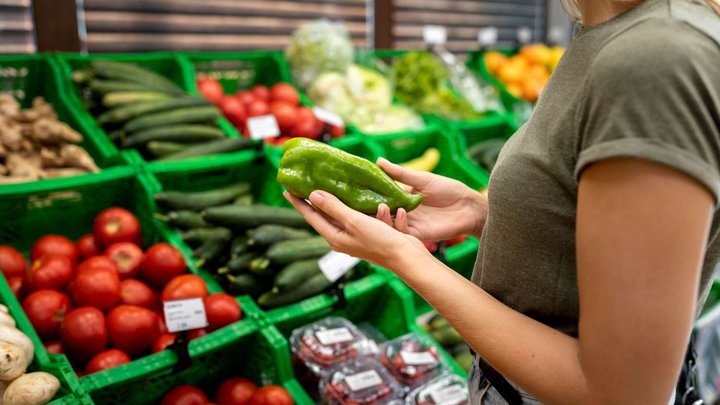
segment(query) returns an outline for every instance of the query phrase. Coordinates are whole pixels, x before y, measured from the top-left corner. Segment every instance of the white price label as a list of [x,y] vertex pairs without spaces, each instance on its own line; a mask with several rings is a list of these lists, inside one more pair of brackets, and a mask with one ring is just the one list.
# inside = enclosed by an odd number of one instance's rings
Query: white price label
[[446,43],[447,39],[447,31],[444,26],[432,25],[425,25],[423,28],[423,39],[426,44],[437,45],[441,45]]
[[348,328],[342,327],[341,328],[329,329],[316,332],[315,334],[320,343],[324,345],[331,345],[351,341],[355,339],[354,335],[350,332]]
[[455,405],[467,401],[468,397],[468,389],[461,385],[450,385],[439,390],[431,393],[430,395],[434,403],[438,404],[449,405]]
[[247,122],[249,132],[252,139],[261,139],[279,136],[280,132],[276,119],[273,115],[262,115],[264,116],[253,117],[248,119]]
[[437,364],[438,361],[437,358],[428,352],[421,352],[401,351],[400,355],[404,363],[408,365],[424,365]]
[[332,283],[336,281],[359,263],[360,260],[349,255],[333,251],[331,251],[319,259],[318,264],[320,269],[328,280]]
[[375,370],[370,370],[349,376],[344,379],[352,391],[355,392],[382,384],[382,379]]
[[166,325],[169,332],[172,333],[194,329],[203,328],[209,326],[202,297],[190,299],[169,301],[164,301],[164,312]]
[[525,27],[520,27],[517,32],[517,39],[520,44],[526,44],[531,42],[532,38],[532,29],[524,26]]
[[344,121],[339,115],[333,112],[317,106],[312,109],[314,114],[317,119],[331,125],[339,127],[344,127]]
[[489,27],[483,28],[478,30],[478,35],[477,40],[480,45],[484,47],[495,45],[497,43],[499,35],[498,29],[495,27]]

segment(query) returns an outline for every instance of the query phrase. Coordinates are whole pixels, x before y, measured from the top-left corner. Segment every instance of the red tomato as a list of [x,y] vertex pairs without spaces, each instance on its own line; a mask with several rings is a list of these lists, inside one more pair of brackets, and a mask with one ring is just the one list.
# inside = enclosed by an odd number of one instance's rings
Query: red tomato
[[296,112],[297,108],[289,103],[281,101],[276,101],[271,104],[270,108],[271,114],[275,116],[279,129],[284,132],[288,131],[296,125],[298,121]]
[[294,401],[289,393],[283,387],[271,385],[263,387],[257,390],[251,399],[249,405],[293,405]]
[[71,308],[71,302],[67,295],[57,291],[51,290],[38,290],[29,295],[23,300],[22,307],[29,320],[40,337],[43,341],[56,339],[59,335],[60,328],[65,315]]
[[42,237],[33,244],[30,255],[31,261],[34,261],[45,255],[55,255],[64,256],[70,259],[73,264],[77,261],[78,253],[75,244],[69,239],[63,236],[50,234]]
[[202,405],[208,403],[208,399],[203,391],[195,387],[187,385],[182,385],[174,388],[165,395],[162,400],[160,405]]
[[108,335],[104,315],[100,310],[90,307],[81,307],[73,310],[66,314],[60,329],[60,335],[63,348],[72,358],[79,361],[83,361],[104,350],[107,346]]
[[123,365],[131,362],[132,360],[126,353],[118,349],[108,349],[97,354],[91,359],[86,366],[85,373],[89,374]]
[[194,298],[203,298],[208,295],[207,287],[202,279],[198,276],[191,274],[185,274],[173,278],[165,287],[162,292],[162,300],[167,301]]
[[312,121],[313,123],[317,120],[311,108],[305,106],[301,106],[297,108],[296,112],[298,119],[298,123],[308,121]]
[[163,333],[155,341],[152,346],[152,352],[155,353],[165,350],[169,346],[174,343],[177,334],[171,333]]
[[213,331],[228,325],[241,319],[242,315],[242,311],[240,306],[236,300],[230,295],[223,293],[215,293],[204,298],[204,302],[208,323],[208,330]]
[[44,343],[44,346],[47,352],[53,354],[64,354],[64,351],[62,345],[60,341],[52,341],[50,342]]
[[124,351],[130,355],[138,355],[149,350],[160,335],[160,330],[158,318],[156,313],[145,308],[129,305],[120,305],[112,310],[108,315],[107,320],[109,338],[112,345]]
[[260,100],[256,100],[251,103],[247,106],[247,113],[248,117],[254,117],[266,115],[270,114],[270,108],[268,103],[264,101]]
[[169,333],[167,329],[167,327],[165,321],[163,308],[161,306],[157,306],[159,307],[156,307],[155,312],[158,317],[159,321],[160,332],[164,334],[165,333]]
[[19,277],[12,277],[7,280],[8,284],[16,298],[20,299],[20,297],[22,297],[24,291],[23,290],[23,277],[17,276]]
[[200,329],[195,329],[187,331],[187,337],[189,340],[193,340],[207,335],[207,331],[204,327]]
[[89,268],[79,273],[70,285],[70,292],[75,304],[79,306],[85,306],[94,307],[105,312],[113,307],[120,302],[121,298],[120,293],[120,281],[117,272],[104,268]]
[[236,94],[237,98],[243,103],[245,107],[252,103],[256,100],[255,96],[249,91],[241,91]]
[[140,246],[142,241],[140,224],[136,217],[129,211],[123,208],[113,207],[103,211],[95,218],[93,226],[93,234],[96,242],[99,248],[104,249],[117,242],[131,242]]
[[0,245],[0,271],[4,274],[6,278],[24,276],[27,267],[27,263],[25,258],[19,251],[12,247],[7,245]]
[[101,256],[93,256],[80,263],[81,264],[77,267],[76,274],[79,274],[91,268],[101,268],[113,271],[118,274],[118,268],[113,260],[106,256]]
[[438,248],[438,244],[436,242],[432,241],[422,241],[423,244],[430,253],[434,253],[436,252]]
[[135,277],[140,270],[140,266],[144,257],[142,250],[135,244],[130,242],[119,242],[111,245],[106,249],[105,254],[116,264],[119,277],[122,279]]
[[447,240],[445,243],[446,247],[451,247],[459,244],[467,240],[467,235],[459,235],[457,236]]
[[28,292],[43,289],[60,290],[64,289],[71,280],[73,276],[73,265],[70,259],[66,256],[54,255],[51,254],[34,261],[29,271],[26,275],[23,284]]
[[214,79],[206,76],[202,77],[197,77],[197,86],[199,91],[203,96],[207,100],[214,104],[218,104],[224,95],[224,91],[220,83]]
[[244,405],[248,404],[253,395],[258,389],[257,385],[253,382],[244,378],[235,377],[226,380],[220,385],[215,394],[215,401],[220,405]]
[[244,104],[237,97],[233,96],[223,96],[219,103],[219,107],[223,114],[232,124],[236,126],[240,126],[246,120],[247,116],[247,112]]
[[291,85],[287,83],[277,83],[272,86],[270,92],[270,96],[272,101],[284,101],[296,107],[299,103],[299,95],[296,89]]
[[149,309],[153,309],[158,301],[154,291],[144,283],[135,279],[125,279],[120,284],[120,292],[121,300],[123,304],[139,306]]
[[331,125],[330,128],[330,134],[332,138],[337,138],[342,137],[345,133],[345,128],[340,126]]
[[250,91],[255,98],[256,100],[260,100],[266,102],[270,102],[270,91],[267,86],[262,85],[258,84],[258,85],[253,86]]
[[141,266],[141,276],[152,285],[159,288],[164,286],[172,279],[177,276],[184,274],[187,270],[185,259],[180,251],[168,243],[157,243],[147,250]]
[[78,239],[76,243],[76,248],[81,259],[86,259],[100,254],[93,235],[91,234],[85,234]]
[[313,139],[317,139],[320,137],[322,128],[318,129],[315,121],[301,121],[291,130],[290,134],[295,137],[303,137]]

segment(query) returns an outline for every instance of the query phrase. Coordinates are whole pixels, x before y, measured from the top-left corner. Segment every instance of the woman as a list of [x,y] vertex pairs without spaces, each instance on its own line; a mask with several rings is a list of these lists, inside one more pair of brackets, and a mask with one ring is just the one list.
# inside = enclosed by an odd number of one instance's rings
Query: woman
[[[718,4],[701,0],[650,0],[644,1],[578,0],[584,27],[574,40],[546,88],[530,120],[506,143],[490,180],[489,201],[458,182],[431,174],[410,171],[380,159],[377,163],[393,178],[424,194],[424,204],[410,213],[399,211],[393,221],[386,206],[380,205],[376,219],[353,211],[326,192],[316,191],[309,197],[312,205],[286,194],[293,205],[335,249],[390,269],[444,315],[479,355],[471,373],[470,389],[473,403],[495,404],[506,403],[477,367],[498,372],[522,391],[522,403],[581,404],[666,404],[672,398],[696,314],[707,293],[712,275],[720,260],[720,20],[712,9]],[[419,240],[442,240],[464,233],[483,238],[471,283],[432,257]]]

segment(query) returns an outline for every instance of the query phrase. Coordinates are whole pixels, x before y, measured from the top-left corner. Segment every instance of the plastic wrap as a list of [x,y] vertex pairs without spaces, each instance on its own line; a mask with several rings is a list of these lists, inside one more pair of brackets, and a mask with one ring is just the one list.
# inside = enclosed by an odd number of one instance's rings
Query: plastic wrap
[[305,89],[322,73],[335,71],[344,73],[353,60],[354,56],[354,49],[346,28],[342,24],[323,19],[304,24],[295,31],[285,53],[286,58],[290,64],[292,77],[295,82]]
[[320,390],[326,403],[330,405],[387,405],[403,397],[403,389],[384,367],[373,357],[364,356],[341,364],[335,367],[320,383]]
[[409,390],[417,387],[441,374],[445,368],[437,349],[429,339],[410,333],[384,343],[381,347],[380,361],[386,367],[399,383]]
[[455,375],[445,374],[413,390],[406,398],[405,405],[465,405],[469,404],[469,396],[467,384],[465,380]]

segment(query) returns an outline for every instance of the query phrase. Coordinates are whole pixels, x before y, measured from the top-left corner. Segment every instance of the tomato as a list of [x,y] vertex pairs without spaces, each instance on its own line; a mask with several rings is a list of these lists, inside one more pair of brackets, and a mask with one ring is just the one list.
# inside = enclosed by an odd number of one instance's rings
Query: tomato
[[172,333],[163,333],[155,341],[152,346],[152,352],[155,353],[165,350],[169,346],[173,344],[176,338],[176,334]]
[[116,264],[119,277],[122,279],[135,277],[140,270],[140,267],[144,257],[142,250],[135,244],[130,242],[129,242],[119,242],[109,246],[104,253]]
[[329,131],[332,138],[337,138],[342,137],[345,133],[345,128],[341,126],[331,125],[330,126],[330,131]]
[[207,287],[202,279],[198,276],[190,274],[185,274],[173,278],[165,287],[162,292],[162,300],[167,301],[194,298],[203,298],[208,295]]
[[175,277],[186,273],[187,269],[186,263],[184,257],[180,251],[168,243],[157,243],[149,248],[146,252],[141,267],[141,276],[152,285],[159,288],[162,287]]
[[81,259],[85,259],[101,254],[95,242],[94,236],[91,234],[85,234],[78,239],[76,243],[76,247],[78,254]]
[[250,91],[255,98],[256,100],[260,100],[266,102],[270,102],[270,91],[267,86],[262,85],[258,84],[258,85],[253,86]]
[[51,290],[38,290],[29,295],[23,300],[22,305],[23,310],[38,334],[43,341],[55,339],[58,337],[61,325],[65,315],[71,308],[71,302],[67,295],[57,291]]
[[270,93],[270,97],[272,101],[284,101],[296,107],[299,103],[299,95],[297,90],[291,85],[287,83],[277,83],[272,86]]
[[289,131],[292,128],[297,124],[297,116],[296,112],[297,108],[289,103],[281,101],[276,101],[271,104],[270,109],[271,114],[275,116],[279,129],[283,132]]
[[174,388],[165,395],[162,400],[160,405],[202,405],[208,403],[208,399],[203,391],[195,387],[187,385],[182,385]]
[[317,119],[314,114],[314,113],[311,108],[304,106],[299,106],[296,111],[296,113],[298,117],[298,123],[306,121],[310,121],[314,122],[318,120]]
[[85,360],[104,350],[107,346],[108,337],[105,318],[102,312],[96,308],[88,307],[81,307],[73,310],[66,314],[61,326],[60,331],[61,342],[64,349],[73,359],[81,361]]
[[263,387],[257,390],[251,399],[248,405],[293,405],[294,401],[289,393],[283,387],[271,385]]
[[23,295],[24,291],[23,286],[23,279],[25,278],[17,276],[19,277],[12,277],[7,280],[8,284],[10,287],[15,297],[19,299]]
[[241,91],[236,94],[237,98],[243,103],[245,107],[252,103],[256,100],[255,96],[249,91]]
[[431,241],[422,241],[423,244],[430,253],[434,253],[437,251],[438,247],[438,246],[437,242]]
[[78,274],[71,284],[69,290],[75,304],[79,306],[85,306],[94,307],[105,312],[120,302],[121,298],[120,291],[120,280],[117,272],[105,268],[98,267],[94,268],[88,268]]
[[111,310],[107,317],[108,333],[110,341],[113,346],[122,350],[131,355],[137,355],[142,353],[148,351],[160,335],[160,328],[157,314],[154,312],[145,308],[131,305],[121,305]]
[[140,246],[142,241],[140,224],[136,217],[129,211],[123,208],[113,207],[103,211],[95,218],[93,226],[93,234],[96,242],[99,248],[104,249],[117,242],[131,242]]
[[447,240],[445,243],[446,247],[451,247],[459,244],[467,240],[467,235],[459,235],[457,236]]
[[260,100],[256,100],[247,105],[247,113],[248,117],[254,117],[266,115],[270,114],[270,108],[268,103],[264,101]]
[[53,354],[64,354],[64,351],[62,345],[60,341],[52,341],[50,342],[44,343],[44,346],[47,352]]
[[63,236],[50,234],[42,237],[34,243],[31,249],[30,257],[31,261],[34,261],[45,255],[55,255],[64,256],[70,259],[73,264],[77,261],[78,253],[76,246],[71,240]]
[[79,274],[91,268],[101,268],[113,271],[118,274],[118,268],[113,260],[106,256],[92,256],[84,261],[77,267],[76,274]]
[[135,279],[125,279],[120,284],[120,296],[123,304],[133,305],[143,307],[149,309],[153,309],[157,302],[157,298],[155,292],[143,282]]
[[318,129],[315,121],[303,121],[295,125],[291,131],[290,134],[295,137],[303,137],[313,139],[318,139],[321,134],[321,129]]
[[116,367],[125,364],[130,363],[132,360],[126,353],[118,349],[109,349],[99,353],[92,357],[86,366],[85,372],[88,374]]
[[12,247],[7,245],[0,245],[0,271],[4,274],[6,278],[24,276],[27,267],[27,263],[25,257],[19,251]]
[[253,395],[258,389],[257,385],[248,379],[236,377],[225,380],[218,388],[215,394],[215,401],[220,405],[244,405],[248,404]]
[[54,255],[46,255],[34,261],[29,271],[26,275],[23,284],[29,292],[43,289],[60,290],[64,289],[71,280],[73,276],[73,265],[70,259],[66,256]]
[[204,302],[208,323],[208,330],[213,331],[228,325],[241,319],[242,313],[241,307],[233,297],[224,293],[215,293],[204,298]]
[[203,328],[199,329],[195,329],[187,331],[187,336],[188,340],[193,340],[207,335],[207,329]]
[[159,321],[160,332],[164,334],[165,333],[169,333],[167,329],[167,327],[165,321],[163,308],[161,306],[157,306],[159,307],[156,307],[155,312],[158,317]]
[[233,96],[223,96],[219,103],[219,107],[223,114],[233,125],[238,126],[242,124],[245,120],[247,118],[247,114],[245,106],[237,97]]
[[224,95],[224,91],[220,83],[214,79],[206,76],[198,77],[197,82],[197,86],[199,91],[203,96],[207,100],[214,104],[218,104]]

